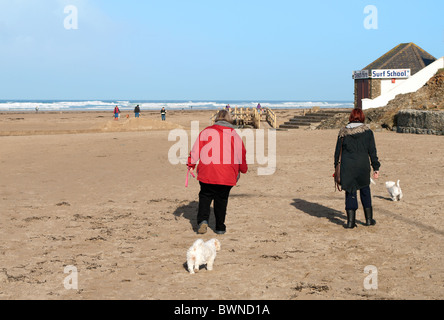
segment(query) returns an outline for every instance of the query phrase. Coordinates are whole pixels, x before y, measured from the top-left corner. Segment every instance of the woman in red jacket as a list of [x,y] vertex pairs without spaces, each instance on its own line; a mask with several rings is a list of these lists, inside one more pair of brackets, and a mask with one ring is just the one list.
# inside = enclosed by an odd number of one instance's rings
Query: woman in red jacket
[[246,157],[246,150],[242,140],[234,129],[230,112],[226,110],[222,110],[217,114],[215,125],[207,128],[201,132],[191,152],[188,162],[188,167],[192,172],[195,168],[198,161],[199,163],[197,168],[198,178],[201,188],[199,195],[199,207],[197,221],[199,226],[198,233],[203,235],[207,232],[211,204],[214,199],[214,210],[216,221],[216,234],[224,234],[226,231],[225,221],[229,195],[231,190],[237,183],[240,177],[240,173],[247,174],[248,168]]

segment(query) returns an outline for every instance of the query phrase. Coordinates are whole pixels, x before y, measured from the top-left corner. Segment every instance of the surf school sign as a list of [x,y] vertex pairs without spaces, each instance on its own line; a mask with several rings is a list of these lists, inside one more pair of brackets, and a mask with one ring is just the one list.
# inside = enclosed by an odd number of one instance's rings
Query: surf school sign
[[383,69],[379,70],[364,70],[354,71],[353,75],[353,79],[357,80],[358,79],[370,79],[368,78],[377,79],[405,79],[410,77],[411,75],[411,69]]
[[389,69],[385,70],[372,70],[371,77],[371,78],[376,79],[396,79],[409,78],[411,74],[411,70],[409,69]]

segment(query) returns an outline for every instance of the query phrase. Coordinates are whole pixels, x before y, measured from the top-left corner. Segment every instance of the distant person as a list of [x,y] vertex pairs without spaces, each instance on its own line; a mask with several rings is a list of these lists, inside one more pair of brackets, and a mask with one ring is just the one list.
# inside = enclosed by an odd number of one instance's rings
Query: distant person
[[257,110],[259,113],[259,115],[262,111],[262,107],[260,103],[257,105]]
[[162,121],[166,121],[166,110],[164,106],[161,110],[161,117]]
[[134,110],[135,116],[135,118],[139,118],[140,116],[140,107],[141,106],[137,105]]
[[114,119],[116,122],[119,118],[120,114],[120,110],[118,106],[117,105],[114,109]]
[[36,113],[40,112],[39,111],[39,107],[37,105],[35,108]]
[[373,212],[371,192],[370,188],[371,178],[371,167],[374,171],[373,178],[378,180],[379,176],[379,170],[381,165],[378,158],[375,140],[373,132],[365,123],[365,115],[361,109],[354,109],[351,114],[349,120],[349,124],[344,128],[340,130],[335,152],[335,168],[340,164],[340,186],[346,193],[346,202],[347,224],[344,228],[351,229],[356,228],[356,212],[358,208],[358,204],[357,191],[360,190],[360,197],[364,212],[366,221],[365,226],[372,226],[377,223],[373,218]]
[[226,107],[226,110],[230,110],[231,108],[230,104],[229,103]]
[[[215,125],[207,128],[201,132],[198,139],[194,145],[188,160],[188,167],[192,172],[197,164],[197,178],[200,183],[201,190],[199,194],[199,205],[197,217],[197,222],[199,226],[198,234],[204,234],[207,232],[211,204],[214,200],[214,212],[216,220],[216,234],[222,234],[226,233],[226,228],[225,221],[229,195],[232,188],[237,185],[241,173],[245,174],[248,170],[248,165],[246,159],[246,150],[241,138],[236,132],[232,124],[233,123],[231,115],[227,110],[221,110],[217,115]],[[214,149],[208,150],[209,146],[214,145],[213,139],[218,140]]]

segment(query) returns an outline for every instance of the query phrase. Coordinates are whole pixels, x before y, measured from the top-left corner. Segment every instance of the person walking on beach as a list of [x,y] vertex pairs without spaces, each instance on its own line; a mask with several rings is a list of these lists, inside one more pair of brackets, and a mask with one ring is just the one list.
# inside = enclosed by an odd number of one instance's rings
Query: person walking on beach
[[166,121],[166,110],[164,106],[161,110],[161,117],[162,121]]
[[365,226],[372,226],[377,223],[373,218],[373,210],[370,186],[371,180],[371,166],[374,171],[373,178],[378,179],[381,165],[378,158],[376,145],[373,132],[365,123],[365,115],[361,109],[354,109],[350,116],[348,125],[340,130],[336,146],[334,161],[335,167],[340,164],[340,184],[342,188],[346,193],[346,202],[347,224],[344,228],[351,229],[356,228],[356,213],[358,206],[357,191],[360,190],[360,197],[363,208],[366,221]]
[[214,200],[214,211],[216,222],[216,234],[226,234],[226,227],[225,223],[229,196],[232,188],[237,185],[241,173],[246,174],[248,171],[248,165],[246,159],[246,150],[243,141],[234,129],[231,114],[226,110],[221,110],[217,115],[215,125],[209,127],[202,131],[192,150],[188,159],[188,167],[192,173],[198,161],[197,172],[201,189],[199,195],[199,205],[197,217],[197,222],[199,226],[198,233],[203,235],[207,232],[211,204]]
[[260,115],[262,111],[262,107],[260,103],[257,105],[257,110]]
[[135,116],[135,118],[139,118],[140,116],[140,109],[139,105],[137,105],[134,110]]
[[119,107],[117,105],[114,109],[114,120],[117,121],[119,119],[120,111]]

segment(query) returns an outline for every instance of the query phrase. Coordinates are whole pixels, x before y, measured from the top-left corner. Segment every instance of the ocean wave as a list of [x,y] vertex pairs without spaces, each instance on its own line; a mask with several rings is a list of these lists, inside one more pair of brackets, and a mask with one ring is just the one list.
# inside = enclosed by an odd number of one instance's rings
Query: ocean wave
[[224,108],[228,103],[232,107],[255,108],[260,102],[262,107],[273,109],[300,109],[317,107],[324,108],[353,108],[353,102],[315,101],[267,101],[263,102],[245,101],[222,102],[218,101],[132,101],[125,100],[107,101],[100,100],[82,101],[49,101],[37,100],[35,101],[0,101],[0,111],[32,111],[37,107],[42,111],[112,111],[117,104],[122,111],[133,110],[136,105],[140,106],[142,110],[159,110],[163,107],[170,110],[215,110]]

